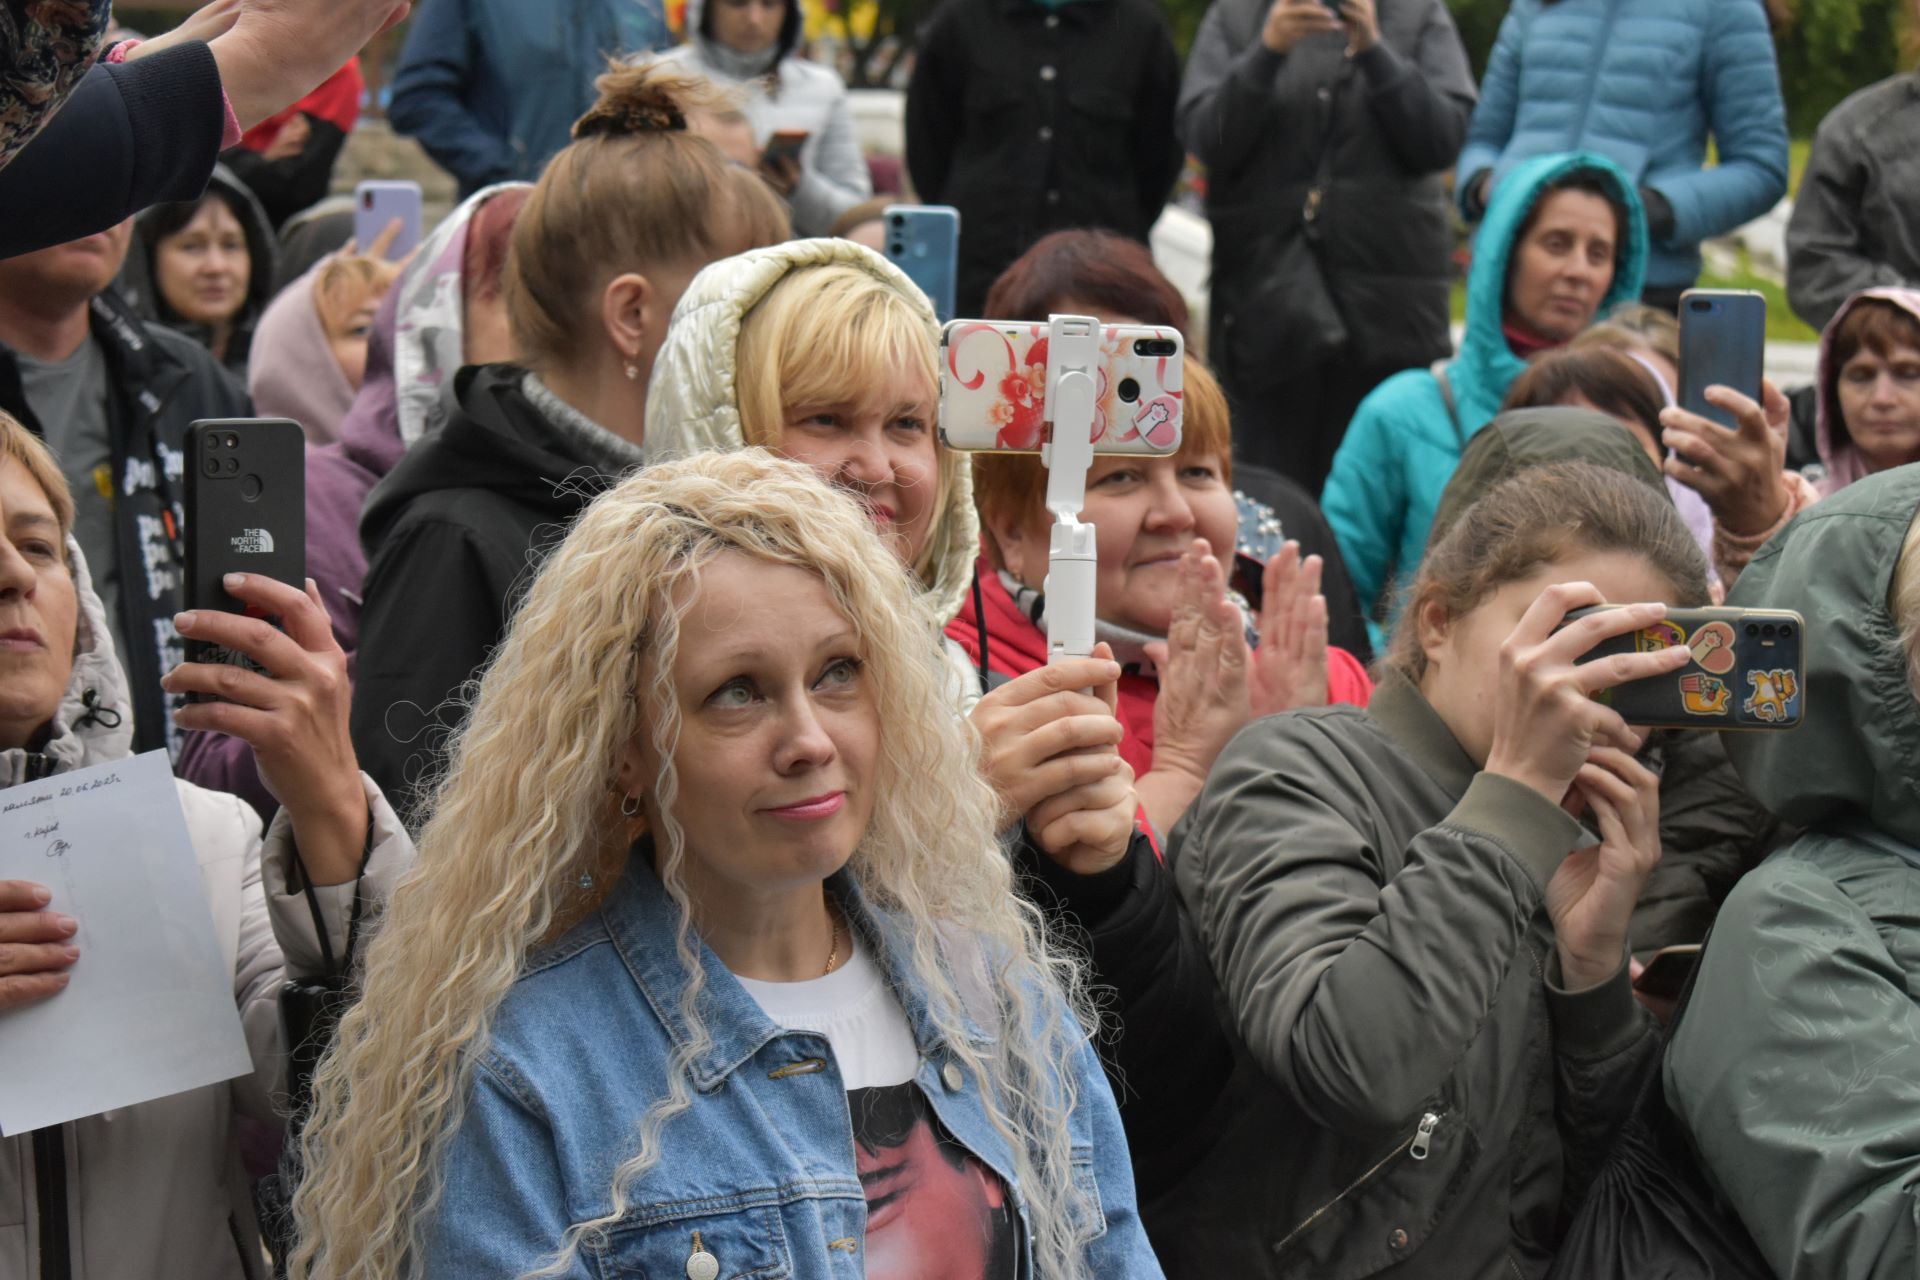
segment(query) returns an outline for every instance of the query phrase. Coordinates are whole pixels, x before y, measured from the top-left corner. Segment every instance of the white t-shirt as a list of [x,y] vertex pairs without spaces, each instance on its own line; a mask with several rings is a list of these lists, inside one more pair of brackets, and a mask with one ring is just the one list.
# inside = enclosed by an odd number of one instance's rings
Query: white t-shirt
[[851,955],[832,974],[797,982],[772,982],[740,977],[739,982],[773,1022],[788,1029],[818,1033],[827,1039],[848,1091],[904,1084],[914,1078],[919,1064],[918,1048],[903,1008],[855,929],[846,931],[853,938]]

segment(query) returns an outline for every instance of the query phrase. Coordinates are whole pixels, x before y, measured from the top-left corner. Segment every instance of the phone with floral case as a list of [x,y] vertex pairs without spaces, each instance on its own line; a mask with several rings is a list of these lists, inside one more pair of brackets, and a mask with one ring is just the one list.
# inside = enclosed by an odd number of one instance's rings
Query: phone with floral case
[[[944,327],[941,348],[939,427],[943,444],[960,451],[1038,452],[1048,440],[1047,409],[1049,323],[954,320]],[[1181,444],[1183,419],[1183,341],[1172,328],[1137,325],[1102,325],[1100,329],[1092,437],[1095,454],[1171,455]]]

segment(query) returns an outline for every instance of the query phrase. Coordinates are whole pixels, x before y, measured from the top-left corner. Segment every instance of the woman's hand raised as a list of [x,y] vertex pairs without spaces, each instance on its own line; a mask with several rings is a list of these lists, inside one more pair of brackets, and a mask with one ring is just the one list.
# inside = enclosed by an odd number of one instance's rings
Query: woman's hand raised
[[1329,619],[1327,603],[1321,591],[1323,560],[1318,554],[1302,558],[1299,542],[1289,540],[1265,567],[1259,623],[1260,645],[1253,651],[1248,680],[1251,715],[1258,717],[1302,707],[1325,706],[1329,697],[1328,661]]
[[1691,660],[1687,648],[1675,646],[1648,653],[1617,654],[1583,664],[1577,661],[1600,642],[1644,628],[1665,617],[1664,604],[1637,604],[1594,612],[1555,631],[1570,610],[1605,602],[1592,584],[1582,582],[1551,585],[1531,604],[1501,648],[1493,734],[1485,769],[1530,786],[1555,805],[1561,804],[1597,746],[1637,750],[1639,739],[1617,712],[1593,700],[1594,693],[1633,680],[1675,672]]
[[1159,688],[1154,705],[1154,773],[1172,769],[1203,781],[1220,751],[1251,716],[1248,685],[1249,654],[1242,611],[1229,599],[1224,569],[1203,540],[1196,540],[1178,562],[1178,591],[1166,641],[1150,643],[1145,649],[1157,667]]
[[1662,440],[1675,454],[1664,463],[1666,474],[1700,493],[1726,532],[1743,537],[1755,537],[1778,525],[1790,509],[1791,495],[1784,476],[1790,404],[1770,381],[1764,381],[1762,405],[1727,387],[1707,387],[1706,400],[1734,415],[1739,427],[1731,431],[1708,419],[1673,406],[1661,411]]
[[1615,746],[1595,747],[1573,782],[1574,798],[1583,802],[1601,831],[1602,843],[1575,851],[1564,860],[1546,888],[1546,904],[1555,929],[1563,982],[1569,991],[1583,990],[1611,979],[1625,960],[1631,914],[1661,853],[1659,830],[1659,776],[1628,752]]
[[223,701],[188,703],[174,717],[181,729],[226,733],[252,745],[261,780],[289,813],[304,870],[316,885],[344,884],[358,877],[369,829],[367,803],[348,729],[351,692],[345,655],[336,642],[316,585],[309,578],[304,592],[259,574],[231,574],[224,581],[227,592],[264,615],[282,619],[284,633],[263,618],[206,609],[175,615],[176,627],[183,636],[244,654],[262,668],[262,673],[231,664],[183,663],[162,681],[168,692],[209,694]]

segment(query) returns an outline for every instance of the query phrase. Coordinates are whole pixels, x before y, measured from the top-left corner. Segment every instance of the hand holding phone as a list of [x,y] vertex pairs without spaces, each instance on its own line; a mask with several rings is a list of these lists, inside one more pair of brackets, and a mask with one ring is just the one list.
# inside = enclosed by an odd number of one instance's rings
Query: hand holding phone
[[[1579,657],[1582,665],[1617,654],[1654,654],[1677,646],[1687,649],[1690,661],[1671,673],[1614,685],[1593,695],[1633,726],[1680,729],[1777,730],[1796,728],[1804,715],[1804,620],[1794,611],[1717,607],[1694,609],[1669,609],[1661,621],[1604,640]],[[1622,606],[1601,606],[1569,612],[1562,626],[1571,626],[1584,617]]]
[[1313,35],[1338,32],[1343,29],[1339,14],[1339,0],[1274,0],[1267,14],[1261,33],[1262,43],[1273,53],[1287,53],[1299,40]]
[[1766,303],[1764,296],[1754,291],[1695,289],[1684,292],[1679,302],[1680,348],[1678,400],[1680,407],[1733,431],[1739,427],[1733,412],[1705,397],[1708,386],[1726,386],[1755,402],[1761,401],[1765,356]]
[[354,239],[362,253],[373,253],[372,246],[389,232],[390,224],[398,219],[401,229],[385,240],[387,261],[398,261],[417,249],[422,237],[422,192],[418,182],[403,180],[368,180],[357,185],[354,200]]
[[1731,413],[1737,425],[1733,433],[1685,409],[1670,407],[1661,412],[1662,442],[1672,453],[1663,464],[1666,474],[1700,493],[1725,531],[1740,537],[1759,537],[1780,523],[1792,501],[1785,474],[1790,403],[1770,381],[1763,379],[1761,404],[1727,387],[1710,387],[1705,393],[1706,401]]

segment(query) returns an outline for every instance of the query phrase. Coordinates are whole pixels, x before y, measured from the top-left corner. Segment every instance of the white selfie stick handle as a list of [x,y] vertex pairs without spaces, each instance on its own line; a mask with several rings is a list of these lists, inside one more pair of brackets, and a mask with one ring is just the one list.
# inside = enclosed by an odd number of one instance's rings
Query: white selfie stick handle
[[1090,655],[1094,644],[1096,562],[1095,528],[1078,520],[1084,502],[1086,478],[1094,457],[1092,434],[1095,411],[1096,363],[1099,359],[1098,322],[1090,317],[1050,316],[1046,411],[1053,430],[1041,454],[1048,471],[1047,507],[1057,518],[1051,532],[1049,570],[1045,584],[1049,662]]

